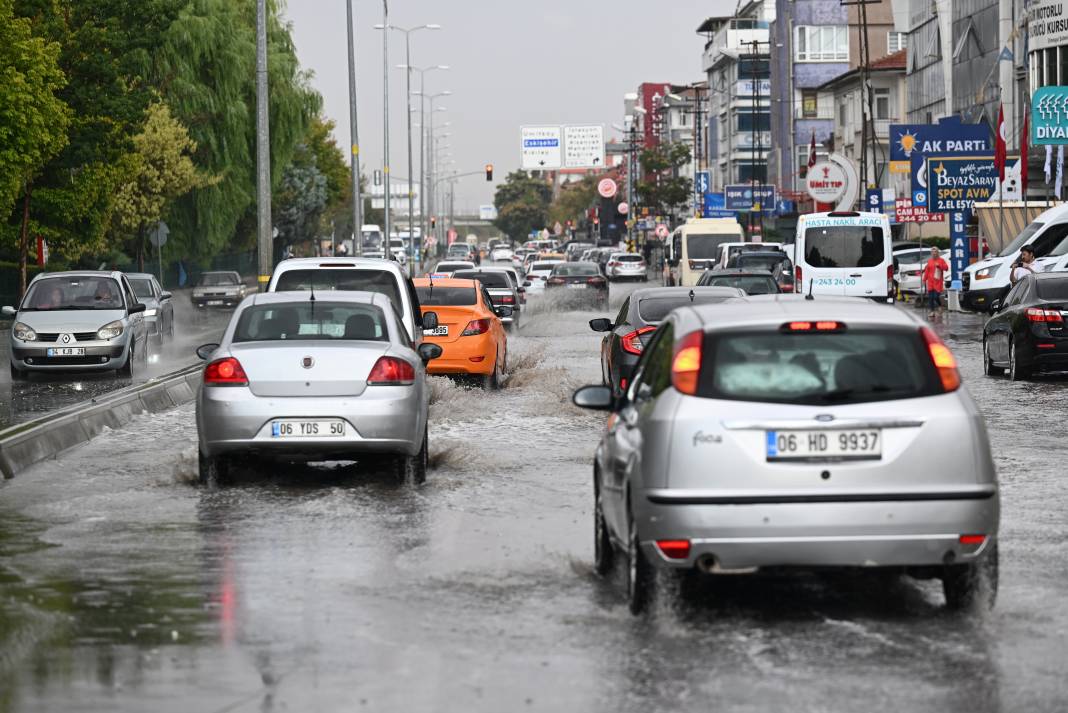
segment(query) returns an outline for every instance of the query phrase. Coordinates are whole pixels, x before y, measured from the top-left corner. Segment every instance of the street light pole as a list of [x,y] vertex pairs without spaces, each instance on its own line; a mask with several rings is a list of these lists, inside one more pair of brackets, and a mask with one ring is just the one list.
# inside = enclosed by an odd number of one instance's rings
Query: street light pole
[[357,108],[355,51],[353,6],[353,0],[347,0],[348,59],[349,81],[351,154],[350,158],[351,162],[352,198],[353,203],[352,216],[353,225],[352,229],[354,253],[362,256],[362,200],[360,182],[360,171]]
[[388,77],[389,73],[388,32],[389,23],[388,18],[388,0],[383,0],[383,73],[384,95],[383,109],[384,115],[384,142],[383,165],[384,203],[384,219],[385,253],[388,258],[390,252],[391,228],[391,198],[389,166],[390,160],[389,133],[389,90]]
[[257,109],[257,233],[258,261],[258,282],[261,289],[265,290],[270,280],[273,264],[273,236],[271,214],[270,155],[268,88],[267,43],[267,15],[266,0],[258,0],[257,5],[256,49]]
[[408,214],[409,236],[409,274],[413,276],[416,274],[415,268],[416,262],[415,255],[421,246],[417,244],[414,232],[413,167],[412,140],[411,71],[410,31],[405,31],[406,53],[406,90],[407,122],[408,184]]

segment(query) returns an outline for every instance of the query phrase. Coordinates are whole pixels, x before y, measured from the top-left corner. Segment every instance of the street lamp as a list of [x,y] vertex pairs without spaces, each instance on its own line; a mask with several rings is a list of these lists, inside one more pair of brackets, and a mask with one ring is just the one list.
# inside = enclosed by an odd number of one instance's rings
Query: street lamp
[[[407,121],[408,177],[408,201],[409,239],[413,247],[409,256],[409,266],[411,274],[415,274],[415,253],[413,181],[412,124],[411,113],[411,75],[412,71],[410,38],[412,33],[422,30],[438,30],[442,27],[437,24],[426,24],[405,28],[389,24],[387,17],[381,26],[375,28],[383,30],[390,29],[405,34],[406,56],[405,54],[407,104],[408,108]],[[386,199],[387,223],[389,206],[388,177],[386,177]],[[388,65],[388,53],[383,61]],[[384,32],[385,37],[389,32]]]
[[[451,96],[452,92],[448,90],[439,92],[431,94],[420,91],[411,93],[411,95],[419,96],[421,105],[428,100],[430,105],[430,111],[429,128],[427,136],[428,145],[427,150],[429,165],[427,169],[428,176],[434,176],[435,167],[433,160],[434,130],[434,112],[447,110],[443,107],[435,108],[434,103],[439,97]],[[428,203],[430,211],[434,213],[435,207],[434,197],[435,189],[433,182],[429,180],[427,184],[428,194]],[[427,123],[424,118],[423,124]]]
[[[429,225],[425,209],[426,201],[424,197],[425,193],[428,189],[426,180],[425,165],[425,133],[423,129],[425,121],[425,103],[422,99],[425,89],[425,76],[427,72],[438,70],[445,71],[451,68],[447,65],[433,65],[421,68],[404,65],[396,65],[410,71],[417,71],[420,75],[420,90],[416,94],[421,97],[419,104],[420,120],[420,166],[419,170],[420,182],[420,220],[424,237],[428,233],[427,229]],[[412,110],[409,103],[409,115]]]
[[271,217],[270,156],[268,86],[267,29],[267,9],[265,0],[258,0],[257,5],[256,28],[256,98],[257,206],[258,281],[260,290],[265,290],[271,275],[273,263],[273,235]]
[[[354,25],[352,0],[347,0],[348,63],[349,81],[350,116],[350,159],[351,163],[353,240],[355,254],[362,255],[362,202],[360,182],[359,146],[358,133]],[[332,242],[336,241],[336,236],[332,236]]]

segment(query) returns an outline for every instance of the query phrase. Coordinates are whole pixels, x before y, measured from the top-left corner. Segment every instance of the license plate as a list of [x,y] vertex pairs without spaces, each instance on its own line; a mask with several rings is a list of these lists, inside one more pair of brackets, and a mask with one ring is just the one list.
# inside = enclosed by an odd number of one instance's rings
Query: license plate
[[423,332],[425,336],[448,336],[448,325],[442,325],[432,329],[428,330],[424,328]]
[[223,304],[223,300],[208,300],[207,302],[206,300],[206,305],[211,306],[219,306]]
[[344,437],[346,434],[345,422],[339,420],[279,420],[272,422],[272,437],[286,439]]
[[574,289],[585,289],[587,285],[580,283],[569,283],[567,288]]
[[766,457],[767,461],[812,460],[861,460],[881,458],[882,436],[880,429],[858,429],[854,430],[828,430],[766,431]]
[[51,348],[47,349],[47,357],[60,357],[83,356],[85,355],[85,348],[71,348]]

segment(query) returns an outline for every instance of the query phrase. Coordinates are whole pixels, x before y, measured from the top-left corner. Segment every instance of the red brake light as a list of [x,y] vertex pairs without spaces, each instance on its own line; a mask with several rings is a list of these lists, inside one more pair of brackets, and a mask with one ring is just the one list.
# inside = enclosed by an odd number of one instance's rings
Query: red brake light
[[515,299],[512,295],[507,295],[500,298],[500,302],[503,304],[514,304]]
[[1059,310],[1050,310],[1038,308],[1029,308],[1026,313],[1027,317],[1030,322],[1041,323],[1063,323],[1064,321],[1062,314]]
[[658,548],[664,556],[670,559],[683,560],[689,557],[691,547],[689,540],[658,540],[656,543]]
[[795,266],[795,284],[800,287],[802,285],[803,277],[803,272],[801,266]]
[[379,358],[373,367],[367,379],[367,385],[409,385],[415,382],[415,369],[409,362],[396,357],[384,356]]
[[604,278],[598,277],[588,278],[587,283],[590,284],[602,284],[605,282]]
[[843,331],[847,328],[845,324],[837,321],[817,321],[815,322],[803,321],[785,323],[781,330],[787,332],[803,332],[812,331],[835,332]]
[[461,334],[461,336],[474,336],[488,332],[490,327],[490,320],[486,318],[482,319],[470,321]]
[[787,324],[787,329],[790,331],[810,331],[813,326],[811,322],[792,322]]
[[[561,284],[565,284],[565,280],[559,277],[551,277],[547,279],[547,283],[557,285]],[[545,279],[547,278],[542,278]]]
[[636,355],[642,354],[643,349],[643,345],[640,339],[641,335],[655,331],[656,327],[650,326],[646,326],[633,331],[622,337],[621,342],[622,348],[628,353]]
[[681,394],[696,395],[702,357],[703,331],[695,331],[684,336],[677,344],[674,351],[671,376],[673,385]]
[[959,536],[959,543],[963,545],[980,545],[984,543],[986,539],[986,536],[982,534],[963,534]]
[[959,388],[961,381],[955,358],[950,350],[930,328],[922,327],[920,331],[927,345],[932,362],[937,369],[945,392],[952,392]]
[[246,374],[238,359],[231,357],[227,357],[209,363],[205,369],[203,379],[204,385],[219,386],[247,386],[249,382]]

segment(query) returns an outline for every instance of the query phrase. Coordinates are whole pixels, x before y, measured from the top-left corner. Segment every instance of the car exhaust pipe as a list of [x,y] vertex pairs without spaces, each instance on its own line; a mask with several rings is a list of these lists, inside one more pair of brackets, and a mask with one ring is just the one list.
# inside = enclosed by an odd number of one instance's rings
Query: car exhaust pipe
[[713,554],[706,554],[697,559],[697,569],[705,574],[728,575],[743,575],[756,573],[760,567],[724,568]]

